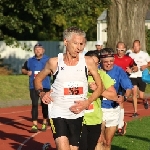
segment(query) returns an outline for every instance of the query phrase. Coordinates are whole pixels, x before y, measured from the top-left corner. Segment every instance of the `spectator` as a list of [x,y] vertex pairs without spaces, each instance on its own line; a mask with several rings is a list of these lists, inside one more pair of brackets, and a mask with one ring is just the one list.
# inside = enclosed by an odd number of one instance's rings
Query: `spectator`
[[[39,43],[37,43],[34,47],[34,53],[35,55],[27,60],[24,64],[22,68],[22,73],[29,76],[29,82],[30,96],[32,103],[32,112],[31,110],[33,125],[31,129],[31,132],[38,132],[37,120],[38,118],[38,104],[39,96],[36,91],[34,87],[33,82],[36,77],[36,76],[44,67],[46,63],[49,58],[48,56],[44,55],[45,50],[44,50],[43,46]],[[43,118],[43,122],[41,130],[44,131],[46,131],[47,127],[48,109],[48,106],[41,101],[42,109]],[[50,91],[50,77],[48,76],[43,80],[42,85],[43,83],[43,91],[47,92]]]

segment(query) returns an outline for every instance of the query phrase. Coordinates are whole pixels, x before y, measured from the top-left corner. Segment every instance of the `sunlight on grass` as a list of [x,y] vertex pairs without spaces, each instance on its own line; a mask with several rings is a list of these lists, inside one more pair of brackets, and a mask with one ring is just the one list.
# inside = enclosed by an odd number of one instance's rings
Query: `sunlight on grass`
[[28,76],[22,75],[12,75],[2,76],[1,74],[0,79],[0,86],[1,92],[0,97],[0,101],[15,100],[28,100],[30,99],[29,94],[28,80]]
[[150,117],[146,117],[138,119],[137,119],[131,122],[128,122],[127,131],[127,133],[123,136],[115,136],[115,138],[113,140],[112,146],[112,150],[150,150]]
[[[0,101],[4,101],[17,100],[28,100],[30,99],[29,94],[29,89],[28,85],[29,81],[28,82],[29,77],[26,75],[0,75],[0,86],[1,92],[0,97]],[[146,89],[146,93],[150,93],[150,85],[148,84]]]
[[147,84],[146,89],[146,93],[149,93],[150,95],[150,84]]

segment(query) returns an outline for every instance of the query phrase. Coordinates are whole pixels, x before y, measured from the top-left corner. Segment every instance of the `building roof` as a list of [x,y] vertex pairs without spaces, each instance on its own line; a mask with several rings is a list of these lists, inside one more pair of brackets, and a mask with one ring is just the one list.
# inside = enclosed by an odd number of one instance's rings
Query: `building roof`
[[100,16],[99,16],[97,20],[102,21],[102,20],[106,20],[107,14],[107,10],[104,10]]
[[[100,16],[99,16],[97,20],[100,21],[106,20],[107,14],[107,10],[104,10]],[[149,12],[147,12],[145,20],[150,20],[150,10],[147,11]]]

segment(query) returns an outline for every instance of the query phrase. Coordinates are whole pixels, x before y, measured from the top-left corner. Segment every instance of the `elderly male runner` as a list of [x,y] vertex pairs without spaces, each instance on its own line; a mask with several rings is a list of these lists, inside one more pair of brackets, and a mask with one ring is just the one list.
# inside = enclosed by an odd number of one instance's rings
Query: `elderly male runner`
[[[51,112],[50,121],[54,139],[55,139],[56,146],[58,150],[77,150],[78,148],[79,142],[82,126],[84,111],[90,104],[100,96],[103,91],[101,79],[97,71],[97,67],[94,62],[92,58],[88,56],[84,56],[80,51],[82,50],[85,43],[85,36],[86,36],[85,32],[75,27],[72,27],[65,30],[63,34],[64,42],[65,47],[66,45],[66,53],[62,54],[58,54],[58,57],[52,58],[48,61],[45,67],[37,76],[35,80],[35,86],[43,102],[48,104],[53,101]],[[51,87],[53,91],[50,93],[43,93],[42,80],[51,72],[54,76],[54,82]],[[86,100],[88,89],[88,83],[87,79],[88,71],[91,73],[95,81],[97,88],[90,97]]]
[[[119,123],[120,109],[119,103],[110,99],[108,99],[104,97],[102,103],[103,119],[101,136],[99,142],[97,146],[97,150],[101,150],[100,147],[104,149],[105,150],[110,150],[111,148],[111,143],[113,138],[116,131],[116,128]],[[101,56],[100,54],[101,60],[101,66],[103,70],[105,70],[108,75],[115,81],[115,85],[114,86],[118,94],[118,91],[120,86],[126,91],[125,94],[126,97],[130,96],[131,92],[133,87],[131,82],[129,78],[125,72],[121,67],[114,65],[114,53],[113,49],[109,48],[105,48],[101,50]],[[118,95],[119,96],[122,98],[122,96]]]

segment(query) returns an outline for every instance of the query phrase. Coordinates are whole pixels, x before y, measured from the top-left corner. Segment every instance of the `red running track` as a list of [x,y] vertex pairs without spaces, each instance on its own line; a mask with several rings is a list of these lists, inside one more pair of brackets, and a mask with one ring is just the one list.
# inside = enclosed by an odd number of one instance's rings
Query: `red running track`
[[[5,108],[0,108],[0,150],[42,150],[43,143],[47,143],[47,142],[51,144],[52,148],[51,150],[55,150],[55,145],[50,128],[50,125],[45,133],[40,131],[42,120],[41,106],[40,108],[39,106],[39,122],[38,126],[39,128],[39,132],[37,133],[30,133],[30,130],[32,125],[31,118],[31,106],[21,106],[17,107]],[[128,101],[124,103],[125,107],[125,121],[130,121],[134,119],[130,116],[132,116],[133,112],[133,108],[132,103],[131,101]],[[138,108],[139,118],[145,116],[149,116],[150,114],[150,108],[146,110],[145,110],[143,106],[142,101],[138,101]],[[150,104],[150,99],[149,102]]]

